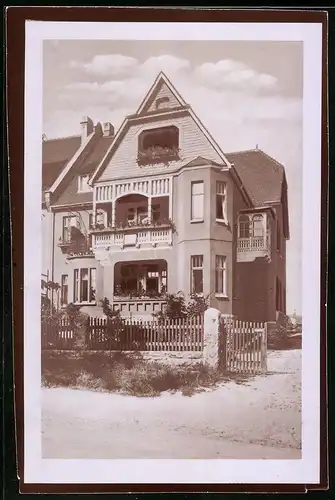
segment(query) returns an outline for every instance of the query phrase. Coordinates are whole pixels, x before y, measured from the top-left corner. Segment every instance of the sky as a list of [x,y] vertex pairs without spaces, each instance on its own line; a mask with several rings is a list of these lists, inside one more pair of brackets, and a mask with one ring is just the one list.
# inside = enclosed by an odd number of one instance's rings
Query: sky
[[183,98],[190,105],[225,153],[258,147],[284,165],[287,175],[290,224],[290,239],[287,243],[287,313],[301,313],[302,292],[301,288],[302,168],[302,111],[303,89],[303,47],[301,42],[213,41],[141,41],[50,40],[44,41],[43,58],[43,131],[49,139],[80,134],[80,123],[82,116],[90,116],[94,122],[111,122],[117,131],[126,115],[135,112],[160,71],[164,71]]

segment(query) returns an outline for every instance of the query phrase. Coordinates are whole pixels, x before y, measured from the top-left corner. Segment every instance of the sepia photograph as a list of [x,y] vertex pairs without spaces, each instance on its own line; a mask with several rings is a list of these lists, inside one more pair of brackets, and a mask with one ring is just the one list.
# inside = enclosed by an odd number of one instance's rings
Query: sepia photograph
[[[308,420],[303,399],[305,356],[316,354],[320,334],[314,330],[314,345],[310,330],[313,324],[319,328],[318,305],[318,255],[309,253],[318,246],[321,116],[321,51],[311,54],[319,63],[312,90],[305,81],[312,64],[307,59],[309,42],[278,25],[278,31],[265,24],[242,35],[243,25],[231,36],[210,36],[211,26],[198,39],[178,29],[172,40],[159,24],[147,39],[139,22],[139,35],[120,28],[108,31],[109,22],[79,34],[79,26],[71,33],[71,23],[53,23],[27,45],[26,92],[35,97],[26,104],[26,127],[35,128],[28,147],[25,194],[34,210],[24,234],[30,250],[26,309],[25,356],[34,356],[29,372],[25,361],[26,405],[35,400],[32,410],[26,409],[26,467],[42,477],[32,456],[44,463],[44,482],[55,482],[55,465],[62,467],[63,482],[88,482],[96,468],[101,483],[114,460],[119,465],[110,481],[126,482],[127,468],[120,474],[121,465],[129,463],[131,482],[150,481],[141,470],[154,460],[158,481],[165,475],[175,482],[177,464],[193,464],[183,483],[207,461],[210,481],[239,481],[236,466],[241,460],[246,468],[278,471],[283,465],[283,482],[296,467],[296,478],[317,477],[317,470],[303,464],[317,452],[317,415]],[[316,224],[306,241],[306,199],[315,188],[316,196],[313,208]],[[311,405],[318,409],[319,369],[317,359],[309,364],[316,386],[309,385]],[[305,299],[307,261],[313,259],[311,271],[314,294]],[[317,105],[307,107],[313,92]],[[308,129],[318,140],[308,141]],[[304,126],[307,116],[314,131]],[[315,235],[316,245],[306,244]],[[31,335],[30,318],[36,327]],[[30,449],[35,435],[39,442]],[[306,170],[311,174],[306,188]],[[304,444],[311,437],[313,445]]]

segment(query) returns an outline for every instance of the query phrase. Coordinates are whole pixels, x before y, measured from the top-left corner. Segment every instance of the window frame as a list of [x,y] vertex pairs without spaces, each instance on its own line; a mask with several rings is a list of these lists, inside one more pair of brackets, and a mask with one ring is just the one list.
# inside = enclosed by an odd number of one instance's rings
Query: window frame
[[[60,299],[61,307],[64,307],[68,305],[69,301],[69,289],[68,274],[61,274],[61,282]],[[66,289],[66,300],[64,300],[64,293]],[[63,282],[66,281],[66,283]]]
[[[73,300],[74,304],[78,304],[95,305],[96,303],[96,297],[91,301],[92,293],[91,287],[92,283],[92,271],[94,271],[95,293],[96,295],[96,267],[81,267],[73,269],[73,277],[74,275],[73,284]],[[87,272],[87,300],[82,300],[83,288],[83,284],[82,276],[86,270]]]
[[[70,242],[71,240],[71,227],[75,227],[78,228],[79,224],[78,216],[76,215],[67,215],[62,217],[62,238],[63,242]],[[75,219],[75,225],[70,224],[71,219]],[[66,226],[65,224],[66,220],[68,222]],[[67,235],[66,237],[66,233],[68,233]]]
[[[203,254],[198,254],[194,255],[190,255],[190,268],[191,276],[190,291],[192,295],[196,295],[201,296],[204,294],[204,258]],[[201,285],[202,291],[200,292],[195,291],[195,283],[193,271],[197,271],[201,270]],[[197,258],[201,260],[201,265],[199,266],[194,265],[194,263]]]
[[[88,183],[90,177],[89,174],[79,174],[78,177],[78,186],[77,192],[80,193],[88,193],[92,191],[92,188]],[[84,189],[82,183],[84,178],[87,178],[87,180],[85,184],[85,188]]]
[[[228,298],[227,279],[227,256],[225,255],[215,255],[215,296],[218,297]],[[218,291],[218,281],[217,276],[218,278],[218,273],[219,272],[223,275],[221,276],[222,282],[222,291]],[[219,264],[221,264],[220,259],[222,259],[222,265]]]
[[[264,226],[264,214],[253,214],[251,220],[251,237],[256,238],[264,238],[266,233]],[[262,234],[260,235],[255,235],[255,222],[261,222],[261,226]]]
[[[221,223],[228,224],[227,205],[227,182],[223,181],[216,181],[216,194],[215,201],[216,203],[215,208],[216,218],[216,222]],[[220,196],[223,215],[223,217],[218,217],[217,209],[218,207],[218,196],[219,198]],[[224,186],[223,193],[219,192],[219,186]],[[222,203],[222,198],[224,198],[224,200]]]
[[[139,165],[146,165],[162,163],[167,160],[170,161],[175,161],[179,159],[180,141],[180,136],[181,132],[179,127],[174,124],[169,125],[165,125],[157,127],[153,127],[142,129],[137,136],[137,160]],[[164,146],[152,145],[144,148],[144,143],[146,142],[147,138],[151,133],[153,137],[155,137],[155,133],[164,135],[164,131],[168,132],[169,129],[171,131],[171,135],[175,140],[176,144],[171,147],[166,148],[170,151],[161,152],[161,154],[154,155],[150,155],[150,148],[160,147],[164,149]],[[171,144],[175,142],[172,140]]]
[[[190,210],[191,208],[190,221],[192,223],[203,223],[204,221],[205,199],[205,184],[203,180],[198,180],[194,181],[191,181],[191,205]],[[202,217],[196,218],[195,216],[194,218],[193,201],[195,198],[200,197],[202,198]],[[202,185],[202,193],[194,193],[193,190],[195,185]]]

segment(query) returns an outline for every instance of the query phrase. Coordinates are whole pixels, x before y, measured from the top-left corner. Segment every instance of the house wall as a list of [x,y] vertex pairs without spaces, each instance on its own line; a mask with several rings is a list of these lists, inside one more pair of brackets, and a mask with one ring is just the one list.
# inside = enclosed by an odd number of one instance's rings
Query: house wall
[[82,257],[68,258],[67,254],[63,253],[62,249],[58,246],[59,240],[62,236],[63,232],[63,217],[73,215],[80,214],[80,219],[85,227],[88,228],[89,220],[89,211],[83,210],[79,210],[73,211],[68,210],[64,211],[58,211],[54,213],[55,220],[54,225],[54,253],[53,257],[54,271],[54,281],[60,284],[62,274],[68,275],[68,299],[69,303],[74,301],[73,290],[74,269],[85,268],[96,268],[97,302],[102,296],[101,292],[103,288],[103,274],[101,264],[93,257]]

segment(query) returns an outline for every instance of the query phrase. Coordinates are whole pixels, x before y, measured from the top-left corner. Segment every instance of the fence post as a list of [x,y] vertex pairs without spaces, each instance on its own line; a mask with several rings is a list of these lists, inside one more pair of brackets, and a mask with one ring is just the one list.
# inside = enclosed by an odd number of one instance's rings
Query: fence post
[[261,364],[262,372],[265,374],[267,371],[267,337],[268,323],[264,323],[264,327],[261,342]]
[[219,347],[220,325],[220,318],[221,314],[219,310],[212,308],[210,308],[205,311],[204,316],[204,324],[203,347],[203,358],[204,364],[216,369],[218,367],[219,359]]

